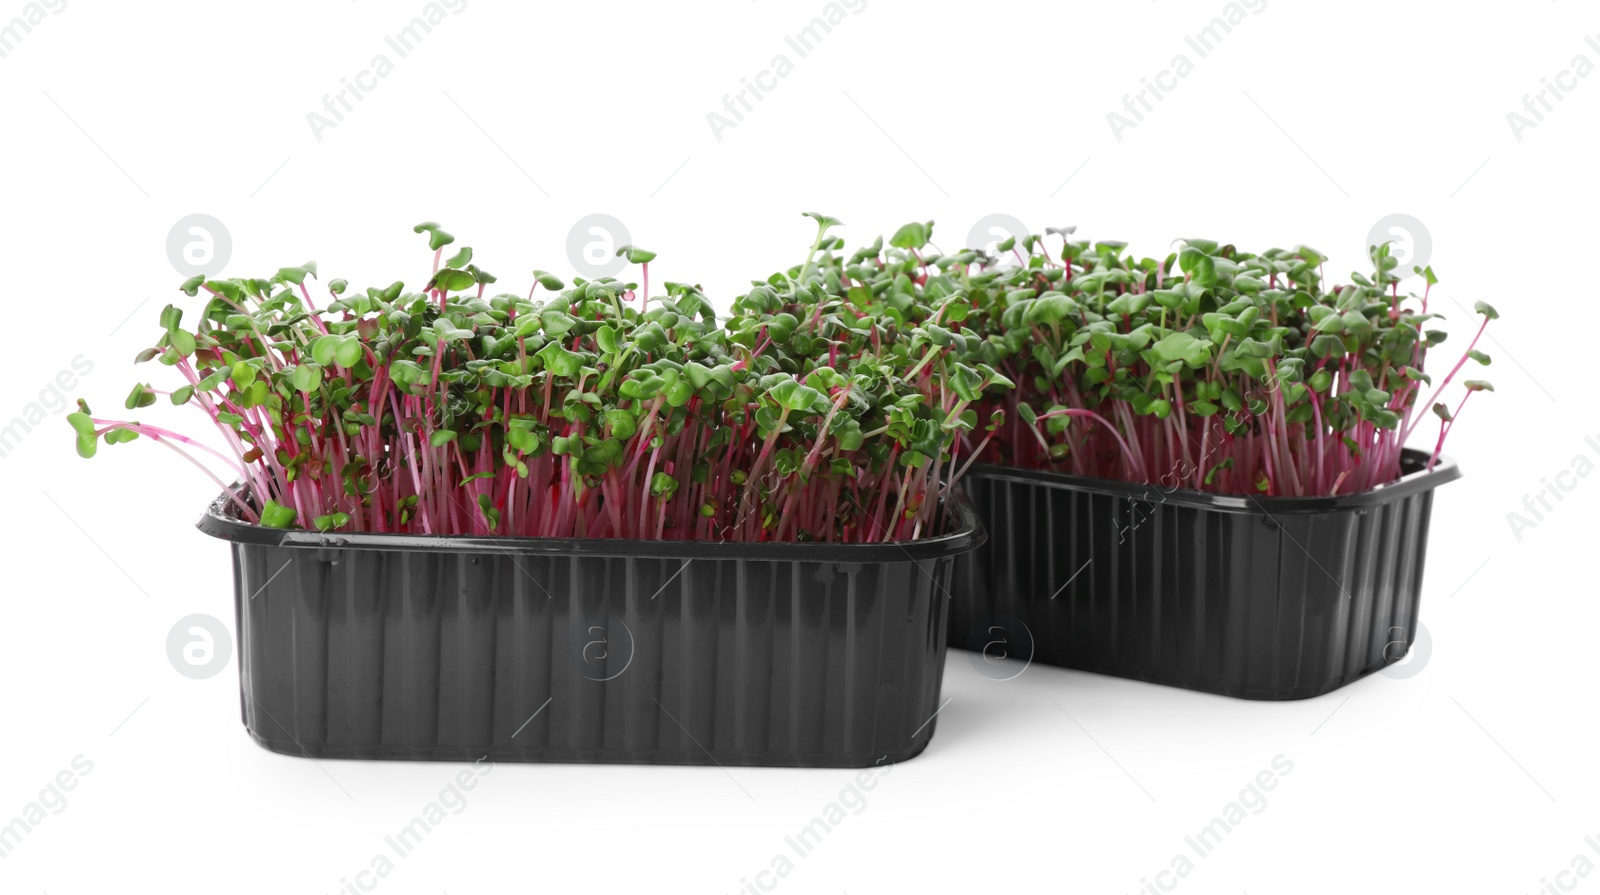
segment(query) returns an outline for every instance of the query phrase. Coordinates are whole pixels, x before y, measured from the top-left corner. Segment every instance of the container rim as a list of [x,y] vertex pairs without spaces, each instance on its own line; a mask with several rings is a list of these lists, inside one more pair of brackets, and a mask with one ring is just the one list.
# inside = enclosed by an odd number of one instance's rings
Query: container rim
[[[249,523],[229,515],[230,492],[221,493],[200,517],[195,526],[209,536],[251,546],[338,549],[447,552],[499,552],[517,555],[582,555],[586,556],[700,559],[740,559],[872,563],[934,560],[954,556],[980,546],[987,540],[987,533],[964,493],[958,492],[946,499],[945,512],[953,529],[943,534],[911,541],[848,544],[815,542],[771,543],[720,541],[550,538],[498,536],[472,536],[346,532],[317,532],[294,529],[273,529]],[[242,486],[236,483],[229,491],[236,493]]]
[[1216,494],[1183,488],[1167,488],[1157,484],[1124,482],[1043,470],[1036,470],[990,464],[975,464],[966,475],[1028,484],[1036,484],[1161,503],[1222,511],[1270,515],[1280,513],[1319,513],[1342,510],[1368,508],[1432,489],[1461,477],[1462,473],[1453,459],[1441,455],[1430,472],[1426,468],[1430,453],[1405,447],[1401,460],[1402,476],[1398,480],[1362,492],[1331,497],[1259,497],[1255,495]]

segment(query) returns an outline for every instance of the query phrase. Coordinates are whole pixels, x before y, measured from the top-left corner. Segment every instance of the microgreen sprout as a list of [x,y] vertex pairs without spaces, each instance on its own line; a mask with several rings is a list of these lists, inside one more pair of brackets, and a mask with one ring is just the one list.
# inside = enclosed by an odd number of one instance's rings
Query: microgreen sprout
[[94,416],[83,403],[70,417],[80,454],[143,436],[175,450],[226,488],[206,456],[240,484],[228,490],[239,517],[268,527],[354,531],[598,538],[861,542],[917,539],[941,531],[943,503],[964,453],[960,436],[979,422],[973,404],[1011,384],[992,368],[961,362],[961,337],[946,327],[968,308],[960,294],[911,286],[919,245],[875,246],[844,260],[834,218],[811,213],[818,229],[804,262],[753,284],[721,322],[698,285],[669,281],[650,294],[650,251],[626,245],[617,253],[638,268],[642,285],[606,277],[568,282],[536,269],[528,293],[486,293],[497,278],[475,265],[473,251],[432,221],[417,225],[433,259],[420,292],[400,282],[355,291],[342,279],[320,285],[316,263],[287,267],[264,279],[190,279],[180,290],[204,302],[192,327],[175,304],[161,311],[161,336],[137,358],[170,367],[178,382],[169,392],[138,383],[125,401],[128,410],[147,409],[161,397],[204,415],[220,434],[220,451],[155,424]]
[[[1425,286],[1421,296],[1401,294],[1396,260],[1387,244],[1371,248],[1372,275],[1351,274],[1351,284],[1324,288],[1324,255],[1306,246],[1253,254],[1209,240],[1191,239],[1163,260],[1134,258],[1121,242],[1073,240],[1074,228],[1051,228],[1046,235],[1004,240],[995,256],[972,252],[926,257],[920,288],[941,293],[960,290],[970,305],[961,327],[975,347],[967,354],[1017,382],[1016,390],[998,390],[974,406],[1006,418],[977,445],[983,460],[1011,465],[1214,492],[1304,496],[1344,494],[1379,487],[1401,476],[1401,448],[1432,406],[1442,422],[1427,468],[1432,468],[1466,397],[1452,410],[1433,402],[1469,360],[1486,366],[1491,358],[1475,347],[1496,311],[1485,303],[1476,306],[1483,319],[1469,347],[1426,401],[1418,396],[1433,381],[1424,370],[1428,350],[1444,341],[1446,332],[1426,326],[1441,315],[1428,310],[1429,294],[1437,281],[1431,268],[1415,269]],[[1465,383],[1466,395],[1493,387],[1474,379]]]

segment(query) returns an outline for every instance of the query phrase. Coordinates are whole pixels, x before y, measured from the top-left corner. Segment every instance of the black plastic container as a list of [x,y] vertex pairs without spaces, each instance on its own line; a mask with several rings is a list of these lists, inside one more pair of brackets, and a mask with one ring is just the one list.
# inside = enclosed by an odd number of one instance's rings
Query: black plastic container
[[1328,499],[1219,495],[996,466],[974,466],[964,479],[968,494],[990,534],[987,546],[959,559],[950,620],[950,645],[1093,672],[1252,699],[1301,699],[1329,692],[1402,658],[1415,638],[1433,489],[1461,475],[1448,458],[1424,472],[1428,455],[1407,449],[1402,456],[1402,479],[1376,490]]
[[779,544],[422,536],[273,530],[243,523],[221,497],[197,523],[203,532],[232,542],[243,720],[252,738],[271,751],[312,757],[414,759],[857,767],[911,758],[924,750],[934,731],[945,653],[948,595],[955,556],[984,542],[984,532],[966,503],[951,506],[950,534],[912,542],[867,545]]

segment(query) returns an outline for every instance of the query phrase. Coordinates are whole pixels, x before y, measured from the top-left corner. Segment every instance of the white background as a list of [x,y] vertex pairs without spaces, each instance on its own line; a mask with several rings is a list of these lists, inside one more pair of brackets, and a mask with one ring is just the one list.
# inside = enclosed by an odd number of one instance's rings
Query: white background
[[[177,674],[166,655],[168,630],[194,612],[233,622],[228,551],[192,528],[215,485],[146,440],[79,461],[53,383],[79,354],[93,369],[63,391],[111,411],[135,380],[163,370],[130,365],[182,277],[168,260],[168,233],[186,214],[214,215],[231,236],[230,274],[263,275],[310,258],[358,287],[424,277],[430,258],[410,225],[439,219],[512,289],[536,266],[570,275],[569,232],[587,214],[611,214],[660,258],[652,274],[699,281],[724,303],[750,278],[797,262],[812,231],[805,209],[839,216],[853,245],[910,220],[937,220],[934,242],[953,250],[985,214],[1010,214],[1035,231],[1065,224],[1163,256],[1173,237],[1210,236],[1253,248],[1307,243],[1333,255],[1330,274],[1359,266],[1370,229],[1388,214],[1412,215],[1425,228],[1457,351],[1475,322],[1456,307],[1487,299],[1503,313],[1484,341],[1498,393],[1473,398],[1449,447],[1467,475],[1438,492],[1423,604],[1432,649],[1401,667],[1310,702],[1253,703],[1036,666],[1003,683],[978,674],[966,652],[951,652],[936,737],[923,756],[901,765],[775,889],[795,893],[1030,890],[1135,893],[1280,754],[1294,770],[1174,891],[1241,893],[1597,891],[1600,877],[1556,874],[1600,857],[1595,745],[1595,521],[1600,475],[1562,474],[1600,462],[1592,344],[1597,75],[1560,76],[1573,89],[1540,121],[1515,133],[1506,116],[1583,55],[1600,65],[1600,10],[1581,3],[1266,2],[1202,57],[1185,42],[1227,8],[1221,0],[967,4],[866,0],[802,58],[783,41],[825,10],[822,0],[574,4],[465,3],[401,59],[384,41],[424,9],[424,2],[119,3],[70,0],[15,39],[0,64],[6,341],[0,420],[46,414],[1,460],[5,597],[0,639],[0,823],[14,816],[80,754],[94,769],[0,864],[0,891],[57,895],[114,891],[334,893],[450,780],[457,765],[301,761],[260,750],[240,729],[236,668],[199,681]],[[854,775],[851,771],[502,765],[374,891],[401,893],[544,891],[739,892]],[[1115,135],[1105,116],[1184,53],[1194,67],[1141,122]],[[715,135],[706,116],[784,53],[793,67],[738,124]],[[373,87],[343,120],[315,135],[306,116],[357,76]],[[1536,521],[1522,504],[1561,473],[1563,499]],[[394,70],[374,81],[360,74],[383,52]],[[0,0],[0,23],[30,7]]]

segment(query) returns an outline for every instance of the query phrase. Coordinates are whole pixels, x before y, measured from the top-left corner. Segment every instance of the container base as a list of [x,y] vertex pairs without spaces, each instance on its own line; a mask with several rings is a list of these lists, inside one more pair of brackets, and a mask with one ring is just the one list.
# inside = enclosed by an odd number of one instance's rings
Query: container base
[[[1159,671],[1145,671],[1118,666],[1096,666],[1073,661],[1066,657],[1034,655],[1032,662],[1128,680],[1206,693],[1225,697],[1257,701],[1299,701],[1320,697],[1352,684],[1386,668],[1394,662],[1385,661],[1336,680],[1287,688],[1237,687],[1209,678],[1176,675]],[[982,650],[953,645],[949,648],[960,651],[981,653]],[[1394,661],[1404,658],[1405,653],[1400,652]]]
[[488,748],[475,750],[457,747],[352,746],[344,745],[304,746],[293,741],[272,739],[247,729],[250,738],[264,749],[279,754],[310,759],[391,760],[473,762],[484,758],[497,763],[585,763],[744,767],[834,768],[842,769],[864,768],[897,763],[917,757],[926,749],[932,733],[930,724],[929,737],[912,747],[895,752],[870,755],[804,755],[792,753],[728,753],[650,751],[596,751]]

